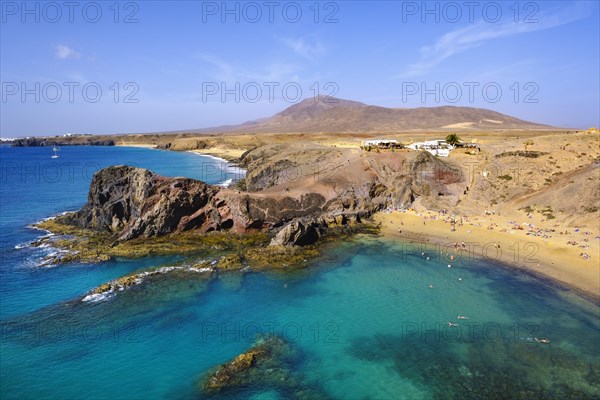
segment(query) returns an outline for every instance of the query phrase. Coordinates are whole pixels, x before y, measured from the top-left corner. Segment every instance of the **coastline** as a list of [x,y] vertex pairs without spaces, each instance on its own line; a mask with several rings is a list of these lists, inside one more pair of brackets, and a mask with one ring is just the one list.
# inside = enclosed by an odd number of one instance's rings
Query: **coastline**
[[[437,212],[425,210],[415,211],[411,210],[405,211],[379,212],[373,216],[374,221],[381,224],[381,231],[384,235],[405,241],[446,246],[449,250],[455,250],[451,244],[464,242],[469,246],[474,246],[473,255],[486,258],[512,266],[555,281],[595,301],[600,302],[600,235],[597,229],[583,228],[577,233],[573,227],[565,227],[549,221],[540,220],[540,216],[527,217],[522,213],[509,217],[497,215],[479,215],[466,218],[463,226],[457,224],[455,232],[450,230],[450,223],[442,219],[449,218]],[[236,164],[244,150],[218,147],[204,149],[187,150],[187,152],[203,156],[224,164],[227,172],[235,178],[226,179],[215,185],[227,187],[245,175],[245,170]],[[565,230],[570,232],[565,234],[549,233],[547,237],[527,235],[528,229],[513,229],[514,226],[528,224],[546,231],[553,229],[557,231]],[[121,147],[131,147],[157,149],[157,145],[146,143],[130,143],[124,142],[115,145]],[[581,258],[582,253],[590,254],[590,259]],[[587,237],[582,235],[582,231],[592,231]],[[570,240],[578,245],[569,245]],[[494,246],[495,242],[499,245],[499,250]],[[453,253],[458,257],[461,251]],[[401,235],[396,231],[401,228]],[[588,246],[584,250],[581,245]]]
[[238,166],[236,162],[232,160],[228,160],[214,155],[202,153],[201,151],[191,150],[187,152],[196,155],[209,158],[223,164],[224,166],[224,172],[226,175],[232,175],[233,177],[225,179],[225,180],[215,185],[227,188],[234,183],[245,177],[247,171],[243,168]]
[[[224,150],[223,151],[212,148],[214,149],[194,150],[187,150],[187,152],[201,155],[212,158],[214,160],[230,164],[238,158],[233,156],[235,150],[228,152]],[[138,148],[159,149],[156,145],[152,144],[145,143],[120,143],[114,145],[117,147],[129,147]],[[171,150],[169,149],[162,149],[165,150]]]
[[[430,211],[419,212],[408,210],[403,211],[379,212],[373,216],[374,221],[381,224],[381,233],[387,237],[424,245],[441,246],[444,252],[454,255],[456,263],[465,251],[455,250],[454,243],[460,246],[464,241],[470,257],[484,257],[526,271],[558,283],[596,302],[600,302],[600,240],[595,239],[597,232],[587,235],[589,248],[584,251],[591,255],[590,259],[580,258],[581,247],[566,245],[567,241],[578,239],[579,243],[584,235],[580,232],[573,232],[563,235],[554,234],[548,238],[526,235],[527,230],[504,229],[510,219],[496,215],[471,217],[460,226],[456,224],[456,231],[451,231],[451,222],[445,222],[439,213]],[[495,228],[489,230],[490,224]],[[573,231],[573,227],[566,230]]]
[[228,149],[217,147],[210,147],[212,148],[188,150],[191,152],[206,156],[208,156],[231,163],[238,161],[242,154],[246,153],[246,150],[238,149]]
[[[221,182],[216,184],[216,186],[228,187],[232,184],[245,176],[246,170],[238,166],[236,162],[244,151],[240,150],[212,148],[211,149],[201,150],[186,150],[190,153],[202,156],[207,157],[225,165],[225,172],[235,176],[235,178],[230,178],[226,179]],[[121,143],[114,146],[123,147],[142,148],[160,150],[155,144],[132,143]]]
[[230,165],[235,165],[235,164],[232,160],[228,160],[214,155],[205,153],[195,150],[189,150],[188,153],[196,154],[197,155],[206,157],[214,160],[220,162]]
[[145,148],[149,148],[153,149],[157,148],[157,146],[153,144],[149,144],[131,143],[116,143],[115,146],[118,147],[126,147]]

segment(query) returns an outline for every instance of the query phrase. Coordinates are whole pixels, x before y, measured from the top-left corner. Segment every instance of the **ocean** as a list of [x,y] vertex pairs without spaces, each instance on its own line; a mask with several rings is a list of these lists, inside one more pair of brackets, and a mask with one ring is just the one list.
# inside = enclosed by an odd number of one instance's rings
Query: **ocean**
[[[77,209],[85,203],[92,174],[105,166],[127,164],[146,168],[166,176],[187,176],[218,185],[240,175],[216,159],[193,154],[138,148],[132,147],[62,147],[58,159],[51,159],[51,148],[0,148],[1,185],[0,190],[0,399],[198,399],[207,398],[252,399],[324,398],[343,399],[529,398],[600,398],[600,306],[552,282],[488,260],[459,258],[451,263],[434,248],[420,248],[388,238],[360,234],[350,241],[326,244],[321,255],[304,269],[292,273],[243,271],[208,279],[206,275],[182,270],[157,275],[105,301],[85,302],[81,299],[95,286],[129,273],[159,267],[187,265],[184,256],[119,259],[102,263],[41,266],[41,258],[55,250],[51,248],[31,248],[28,244],[46,233],[30,228],[30,224],[63,212]],[[202,392],[201,381],[213,368],[248,350],[259,336],[279,335],[290,345],[289,356],[282,363],[283,375],[260,375],[242,387],[215,395]],[[549,338],[550,344],[538,343],[535,338]]]

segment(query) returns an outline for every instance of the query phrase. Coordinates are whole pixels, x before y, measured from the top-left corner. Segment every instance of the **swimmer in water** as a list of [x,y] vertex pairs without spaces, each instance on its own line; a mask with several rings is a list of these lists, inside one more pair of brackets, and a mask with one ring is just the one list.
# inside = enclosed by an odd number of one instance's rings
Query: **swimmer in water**
[[428,287],[430,288],[433,288],[433,285],[431,284],[430,283]]
[[456,319],[460,319],[458,320],[463,319],[461,320],[469,319],[469,318],[465,316],[460,315],[456,317],[458,318]]
[[458,325],[459,324],[455,323],[448,322],[448,326],[451,327],[457,327]]
[[550,342],[549,340],[544,338],[542,339],[534,338],[535,341],[539,343],[545,344],[549,344]]

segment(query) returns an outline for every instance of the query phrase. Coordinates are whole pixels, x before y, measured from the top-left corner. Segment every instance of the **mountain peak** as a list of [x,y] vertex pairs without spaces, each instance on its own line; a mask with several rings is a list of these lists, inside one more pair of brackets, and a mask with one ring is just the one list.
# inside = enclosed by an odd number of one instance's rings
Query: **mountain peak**
[[355,101],[340,99],[335,97],[324,95],[319,95],[314,97],[305,99],[300,102],[289,107],[274,116],[275,117],[286,117],[291,116],[300,117],[304,117],[308,116],[314,118],[321,114],[333,109],[340,108],[349,109],[369,107],[366,104]]
[[491,110],[479,108],[455,106],[421,107],[413,108],[392,108],[370,105],[356,101],[342,99],[326,95],[317,95],[303,100],[270,117],[248,122],[241,125],[212,128],[206,128],[198,131],[227,133],[242,132],[269,133],[326,132],[375,132],[379,133],[415,130],[486,130],[527,129],[547,129],[549,126],[523,120]]

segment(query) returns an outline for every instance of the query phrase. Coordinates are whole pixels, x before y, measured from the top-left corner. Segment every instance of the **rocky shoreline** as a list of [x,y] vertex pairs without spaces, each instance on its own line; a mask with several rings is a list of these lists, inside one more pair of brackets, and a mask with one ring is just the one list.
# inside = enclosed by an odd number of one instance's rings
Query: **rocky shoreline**
[[[398,169],[377,162],[377,157],[357,157],[340,150],[317,147],[308,150],[291,147],[284,150],[277,146],[269,146],[244,153],[239,164],[248,170],[243,185],[246,190],[226,188],[187,178],[171,178],[158,175],[146,169],[128,166],[113,166],[100,170],[93,176],[86,204],[80,209],[37,223],[35,227],[53,233],[35,242],[34,246],[52,246],[62,251],[46,260],[46,265],[73,262],[106,262],[118,257],[140,257],[150,255],[183,255],[198,259],[188,269],[216,274],[220,271],[239,271],[247,269],[293,270],[306,267],[309,261],[321,254],[321,245],[330,241],[347,239],[357,233],[378,233],[378,227],[370,221],[370,216],[387,207],[411,204],[416,197],[437,199],[440,193],[450,193],[449,185],[461,181],[462,177],[455,168],[426,153],[402,153],[397,156],[403,162]],[[95,288],[84,297],[84,301],[101,300],[141,283],[147,277],[182,268],[171,266],[129,274]],[[324,176],[315,176],[315,170],[324,160],[329,164]]]
[[346,151],[322,147],[307,148],[264,146],[244,153],[239,163],[248,172],[241,185],[245,190],[210,185],[194,179],[164,177],[142,168],[127,166],[113,166],[100,170],[93,176],[86,204],[79,210],[39,223],[37,227],[58,235],[40,240],[38,244],[48,244],[68,251],[52,262],[89,261],[105,261],[118,256],[133,257],[151,254],[181,254],[212,250],[233,251],[240,256],[232,263],[241,265],[249,259],[259,266],[265,264],[263,253],[286,264],[294,264],[324,236],[343,236],[372,227],[363,222],[376,212],[389,207],[408,206],[418,197],[438,202],[441,195],[451,193],[450,185],[464,180],[458,169],[424,152],[399,154],[394,158],[401,163],[393,168],[378,161],[378,157],[357,156]]
[[330,204],[318,193],[309,193],[298,198],[287,197],[264,197],[211,185],[192,179],[163,177],[141,168],[119,166],[105,168],[94,175],[90,188],[87,204],[77,212],[66,214],[56,218],[54,223],[106,234],[114,238],[115,244],[138,238],[159,237],[168,234],[195,231],[202,234],[215,231],[242,234],[261,232],[270,232],[285,225],[287,229],[281,229],[286,235],[279,234],[273,244],[313,244],[325,226],[345,224],[349,219],[360,220],[361,212],[338,213],[335,217],[326,218]]
[[[232,188],[206,184],[192,179],[163,177],[144,169],[125,166],[108,167],[96,173],[91,183],[87,204],[77,212],[67,214],[38,226],[51,232],[91,238],[87,244],[103,250],[107,255],[98,254],[97,259],[105,260],[120,253],[106,250],[136,239],[158,238],[162,236],[192,232],[200,233],[221,232],[243,235],[260,232],[269,235],[272,246],[303,246],[315,244],[329,229],[360,223],[378,211],[391,207],[408,207],[418,198],[435,206],[448,204],[440,196],[454,195],[451,186],[465,181],[460,169],[425,152],[398,153],[392,158],[385,155],[363,153],[358,156],[352,149],[340,149],[314,144],[276,144],[253,147],[242,154],[235,164],[246,170],[246,175]],[[60,144],[53,138],[27,138],[13,142],[14,146],[82,145],[115,145],[116,138],[99,141],[92,137],[66,137]],[[184,148],[166,143],[156,143],[156,147],[170,150],[207,149],[214,148],[216,138],[204,142],[197,141]],[[62,261],[74,260],[84,252],[80,245]],[[60,242],[58,247],[72,247]],[[93,260],[88,254],[80,258]]]
[[[289,172],[277,162],[264,163],[258,161],[266,155],[262,152],[243,159],[244,166],[249,168],[248,191],[219,187],[192,179],[163,177],[145,169],[127,166],[112,166],[99,171],[93,176],[86,204],[80,209],[38,223],[34,227],[53,233],[34,242],[34,246],[53,246],[61,251],[45,260],[45,265],[75,262],[106,262],[118,257],[140,257],[150,255],[186,255],[212,261],[199,261],[192,269],[217,273],[221,271],[239,271],[245,269],[295,270],[309,265],[308,261],[320,255],[320,245],[333,240],[344,240],[357,233],[378,233],[377,227],[368,220],[372,214],[394,201],[401,201],[392,194],[410,200],[418,187],[409,176],[400,193],[395,187],[388,188],[379,182],[380,176],[370,173],[360,186],[351,183],[341,186],[334,181],[326,184],[335,187],[340,194],[308,188],[300,193],[273,189]],[[86,301],[100,300],[141,283],[144,276],[162,273],[160,269],[130,274],[99,286],[85,296]],[[414,160],[415,169],[438,161],[424,154]],[[312,153],[321,158],[322,152]]]
[[72,138],[58,137],[54,138],[50,137],[33,137],[29,138],[17,139],[11,142],[13,147],[32,147],[55,146],[78,146],[82,145],[93,146],[114,146],[116,142],[112,139],[101,139],[97,137],[76,137]]

